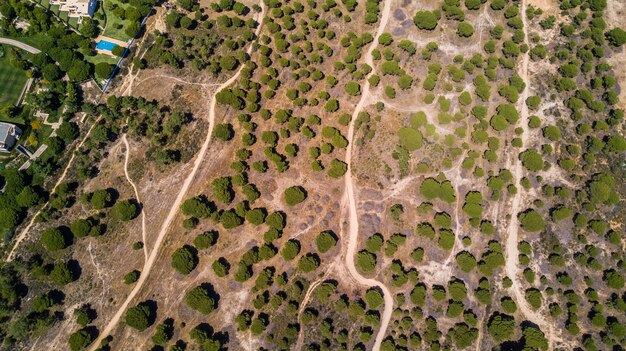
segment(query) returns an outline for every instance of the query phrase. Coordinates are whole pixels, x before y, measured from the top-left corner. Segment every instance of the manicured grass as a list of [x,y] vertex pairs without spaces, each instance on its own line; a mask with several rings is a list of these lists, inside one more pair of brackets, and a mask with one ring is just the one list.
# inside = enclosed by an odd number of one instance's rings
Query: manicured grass
[[120,58],[110,56],[105,54],[98,54],[94,56],[85,56],[85,59],[89,62],[93,63],[95,65],[101,62],[106,62],[112,64],[116,64],[119,59]]
[[15,104],[27,80],[25,71],[16,68],[9,63],[10,59],[13,54],[10,46],[3,45],[4,53],[5,51],[4,57],[0,58],[0,106],[8,104]]
[[103,35],[119,40],[126,41],[131,38],[125,34],[125,30],[131,22],[127,20],[123,20],[116,16],[115,15],[111,9],[110,11],[112,5],[116,5],[119,7],[125,8],[128,6],[117,0],[107,0],[103,7],[106,17],[106,27]]
[[78,29],[79,28],[78,19],[79,18],[73,17],[68,19],[68,24],[72,27],[76,29]]
[[60,11],[59,6],[57,5],[50,5],[50,12],[51,10],[54,14],[59,15]]

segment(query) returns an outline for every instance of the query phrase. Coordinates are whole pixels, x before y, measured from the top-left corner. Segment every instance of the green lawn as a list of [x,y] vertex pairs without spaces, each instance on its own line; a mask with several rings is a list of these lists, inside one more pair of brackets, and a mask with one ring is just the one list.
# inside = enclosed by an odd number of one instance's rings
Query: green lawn
[[131,38],[125,34],[125,30],[131,22],[128,20],[123,20],[116,16],[113,12],[112,8],[115,6],[125,8],[130,5],[127,5],[118,0],[107,0],[104,4],[103,9],[105,13],[106,17],[106,26],[103,35],[119,40],[126,41]]
[[25,73],[25,71],[15,68],[9,62],[12,55],[11,47],[3,44],[4,53],[4,57],[0,58],[0,106],[8,104],[15,104],[27,80]]
[[95,65],[101,62],[106,62],[110,64],[116,64],[119,59],[120,58],[110,56],[105,54],[98,54],[94,56],[86,56],[85,54],[85,59]]
[[79,28],[78,19],[79,18],[73,17],[68,19],[68,24],[72,27],[76,29],[78,29]]

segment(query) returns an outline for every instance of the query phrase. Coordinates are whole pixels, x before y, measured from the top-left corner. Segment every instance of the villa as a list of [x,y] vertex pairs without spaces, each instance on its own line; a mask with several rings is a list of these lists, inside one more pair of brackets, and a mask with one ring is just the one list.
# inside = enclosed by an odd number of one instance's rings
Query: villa
[[97,0],[50,0],[50,5],[59,5],[59,11],[67,11],[69,17],[75,17],[79,19],[79,24],[83,17],[91,17],[94,15],[97,5]]
[[0,122],[0,152],[9,152],[19,138],[22,132],[20,128],[19,128],[13,124],[2,122]]

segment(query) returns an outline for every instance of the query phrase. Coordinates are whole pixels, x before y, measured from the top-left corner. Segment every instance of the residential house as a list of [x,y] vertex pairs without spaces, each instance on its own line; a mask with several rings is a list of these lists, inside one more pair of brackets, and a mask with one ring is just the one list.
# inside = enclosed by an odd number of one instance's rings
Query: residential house
[[10,123],[0,122],[0,152],[9,152],[16,143],[20,136],[22,132],[20,128],[15,125]]
[[97,7],[97,0],[50,0],[50,5],[59,5],[59,11],[67,11],[69,17],[75,17],[79,18],[79,22],[85,17],[93,17],[94,14]]

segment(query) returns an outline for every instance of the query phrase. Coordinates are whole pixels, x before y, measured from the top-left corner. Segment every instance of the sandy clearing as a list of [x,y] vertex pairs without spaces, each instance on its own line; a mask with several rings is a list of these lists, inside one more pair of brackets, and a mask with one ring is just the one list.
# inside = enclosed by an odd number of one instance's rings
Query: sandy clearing
[[[203,160],[211,140],[212,136],[215,118],[216,94],[236,81],[244,67],[242,65],[233,76],[218,87],[211,97],[210,102],[209,117],[208,115],[209,126],[205,140],[194,162],[194,166],[192,170],[185,180],[178,195],[173,203],[167,216],[162,225],[153,247],[148,258],[145,263],[140,277],[133,289],[113,317],[102,331],[99,336],[92,344],[89,350],[94,351],[98,348],[101,341],[112,332],[113,328],[117,325],[128,306],[143,286],[156,260],[158,252],[171,224],[179,211],[179,208]],[[261,10],[256,21],[260,23],[255,32],[257,38],[262,26],[262,21],[265,11],[264,2],[260,1]],[[247,54],[250,54],[253,46],[251,44],[247,50]]]

